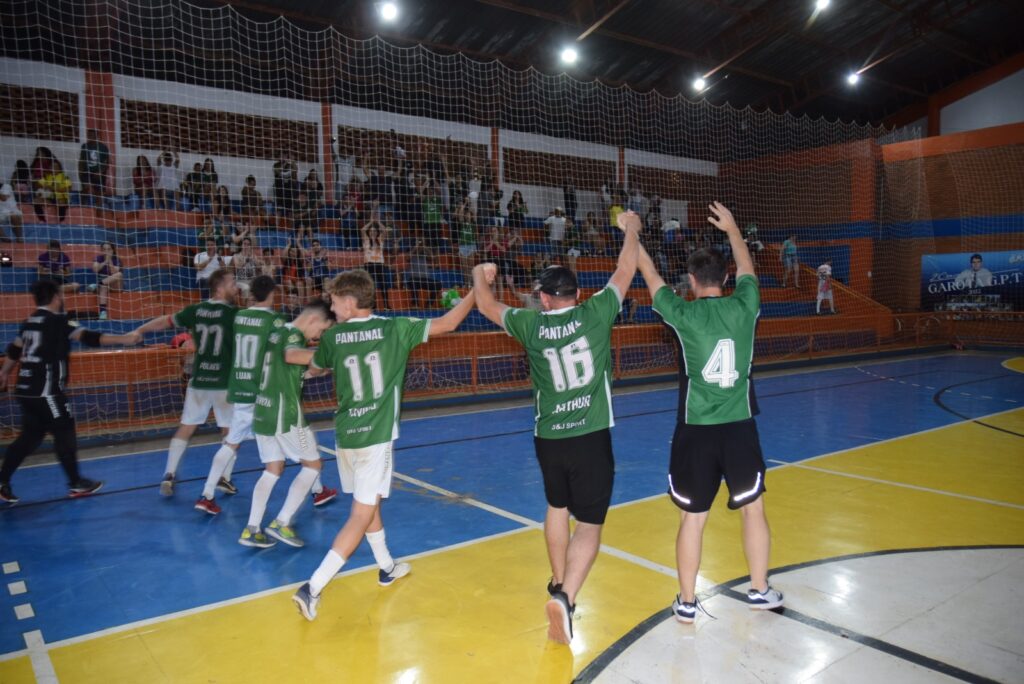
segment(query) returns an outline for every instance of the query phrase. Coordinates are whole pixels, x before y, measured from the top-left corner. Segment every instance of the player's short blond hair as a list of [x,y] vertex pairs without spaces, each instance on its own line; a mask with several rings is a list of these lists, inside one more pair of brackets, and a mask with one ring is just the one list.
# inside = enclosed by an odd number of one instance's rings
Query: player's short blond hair
[[362,269],[355,269],[339,273],[328,285],[327,291],[330,295],[339,297],[350,296],[356,300],[356,306],[361,309],[374,309],[375,297],[375,284],[369,273]]

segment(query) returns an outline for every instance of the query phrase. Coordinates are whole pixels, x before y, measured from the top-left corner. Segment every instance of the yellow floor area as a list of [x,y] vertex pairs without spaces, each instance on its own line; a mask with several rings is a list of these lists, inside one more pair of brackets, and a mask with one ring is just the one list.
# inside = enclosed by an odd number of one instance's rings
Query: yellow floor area
[[[542,536],[538,530],[526,530],[413,560],[413,575],[387,590],[377,586],[373,570],[338,577],[325,592],[317,622],[303,621],[289,600],[290,590],[49,651],[60,682],[297,682],[317,680],[356,682],[568,682],[601,652],[654,612],[667,608],[677,590],[674,578],[602,553],[580,597],[573,650],[547,643],[544,584],[549,574]],[[992,544],[1024,544],[1024,496],[1021,491],[1020,438],[969,422],[805,463],[832,473],[789,465],[768,472],[766,503],[773,534],[772,567],[854,553],[889,549]],[[679,511],[664,497],[616,508],[610,513],[603,543],[672,568]],[[717,583],[747,574],[740,541],[740,513],[728,511],[720,496],[706,526],[702,575]],[[0,663],[0,682],[34,681],[27,657]],[[985,419],[985,423],[1024,433],[1023,409]],[[1002,506],[898,486],[894,482],[1008,503]],[[848,477],[844,473],[885,480],[880,482]]]
[[1010,359],[1002,364],[1007,368],[1019,372],[1024,373],[1024,357],[1016,357],[1011,359]]

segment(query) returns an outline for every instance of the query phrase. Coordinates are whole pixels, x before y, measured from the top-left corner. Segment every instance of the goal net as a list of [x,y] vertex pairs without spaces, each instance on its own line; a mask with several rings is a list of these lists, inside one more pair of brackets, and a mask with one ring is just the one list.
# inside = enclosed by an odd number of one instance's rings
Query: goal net
[[[2,245],[10,266],[0,269],[2,331],[5,344],[34,307],[27,290],[44,269],[68,284],[66,308],[92,329],[121,333],[201,299],[206,260],[231,261],[239,283],[266,272],[282,282],[278,303],[286,311],[320,292],[325,277],[371,262],[381,284],[377,305],[383,315],[436,316],[465,290],[468,268],[482,259],[500,263],[499,296],[510,305],[529,306],[533,276],[548,263],[564,264],[575,270],[585,298],[604,286],[614,269],[621,239],[612,222],[616,212],[633,209],[645,218],[643,241],[667,281],[687,297],[686,256],[702,247],[726,245],[706,219],[712,199],[731,207],[755,254],[763,303],[755,361],[790,360],[915,342],[893,310],[918,310],[915,254],[936,250],[938,237],[918,245],[922,222],[930,222],[935,200],[920,159],[885,161],[883,128],[743,110],[646,93],[410,47],[299,27],[282,18],[258,22],[229,7],[201,7],[178,1],[91,0],[87,2],[14,1],[0,9],[0,169],[16,197],[25,242]],[[177,330],[148,335],[141,349],[76,352],[71,363],[71,393],[82,432],[133,434],[163,430],[178,419],[190,361],[189,342]],[[529,373],[520,347],[475,311],[457,333],[417,348],[408,367],[407,398],[484,394],[526,388]],[[643,280],[637,275],[613,337],[615,377],[656,377],[675,372],[677,351],[654,313]],[[980,229],[986,209],[977,198],[950,208],[962,225],[961,251],[1005,251],[1009,244]],[[1018,160],[986,157],[955,164],[949,181],[968,196],[972,176]],[[306,387],[310,412],[330,410],[330,379]],[[0,399],[0,438],[10,439],[18,423],[17,403]]]

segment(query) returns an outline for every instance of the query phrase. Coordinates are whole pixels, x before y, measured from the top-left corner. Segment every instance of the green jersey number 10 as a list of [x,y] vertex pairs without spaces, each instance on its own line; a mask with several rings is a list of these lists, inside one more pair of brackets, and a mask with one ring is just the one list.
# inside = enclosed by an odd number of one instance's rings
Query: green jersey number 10
[[542,351],[549,363],[552,381],[555,391],[560,392],[584,387],[592,381],[595,375],[593,359],[587,338],[582,337],[559,349],[553,348],[546,348]]
[[702,370],[702,377],[708,384],[716,384],[722,388],[732,388],[739,377],[739,373],[735,369],[735,344],[733,340],[726,338],[718,341],[709,359]]
[[[380,353],[375,351],[364,356],[362,361],[369,368],[372,388],[372,399],[379,399],[384,393],[384,383]],[[349,370],[352,392],[354,401],[359,402],[364,399],[365,394],[360,360],[357,355],[350,355],[343,360],[343,365]]]

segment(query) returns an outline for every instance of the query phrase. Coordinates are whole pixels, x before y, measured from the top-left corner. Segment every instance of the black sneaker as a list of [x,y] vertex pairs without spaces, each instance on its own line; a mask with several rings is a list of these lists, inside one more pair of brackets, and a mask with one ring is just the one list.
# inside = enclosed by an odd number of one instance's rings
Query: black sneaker
[[96,492],[103,487],[103,483],[98,481],[93,481],[85,478],[81,478],[70,487],[69,498],[78,498],[88,496]]
[[567,595],[561,590],[554,592],[546,605],[546,611],[549,622],[548,639],[567,646],[571,641],[573,636],[572,627],[572,618],[576,607],[570,605]]
[[229,480],[221,476],[216,486],[216,489],[222,492],[230,495],[234,495],[238,493],[237,487]]
[[13,504],[18,502],[19,498],[12,491],[11,487],[8,483],[0,484],[0,500]]
[[557,584],[553,583],[553,576],[549,581],[547,585],[547,593],[552,597],[558,592],[562,591],[562,584],[560,583]]

